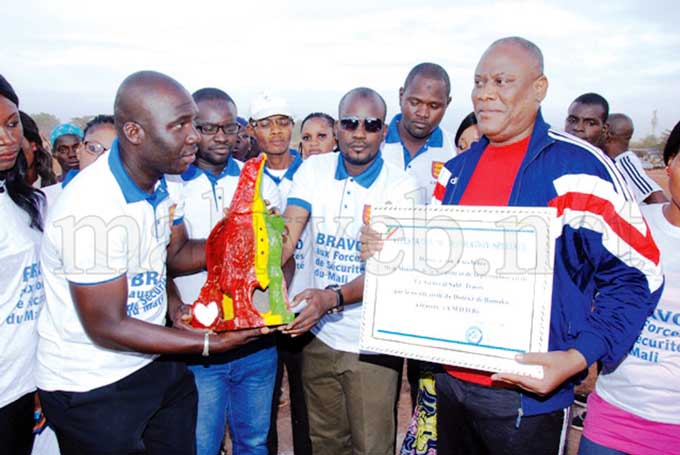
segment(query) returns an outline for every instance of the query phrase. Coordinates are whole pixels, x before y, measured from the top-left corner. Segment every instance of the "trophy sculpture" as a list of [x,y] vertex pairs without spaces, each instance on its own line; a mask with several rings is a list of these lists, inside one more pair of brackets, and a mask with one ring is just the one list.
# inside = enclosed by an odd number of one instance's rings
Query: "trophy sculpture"
[[[294,314],[290,311],[285,279],[281,268],[282,248],[282,238],[285,222],[281,216],[270,214],[261,195],[261,185],[266,157],[264,154],[246,162],[242,170],[232,202],[223,219],[212,229],[206,244],[206,264],[208,275],[197,299],[192,305],[192,327],[207,328],[218,332],[223,331],[286,324],[294,320]],[[266,308],[259,310],[254,304],[253,297],[256,292],[261,307],[263,302]]]

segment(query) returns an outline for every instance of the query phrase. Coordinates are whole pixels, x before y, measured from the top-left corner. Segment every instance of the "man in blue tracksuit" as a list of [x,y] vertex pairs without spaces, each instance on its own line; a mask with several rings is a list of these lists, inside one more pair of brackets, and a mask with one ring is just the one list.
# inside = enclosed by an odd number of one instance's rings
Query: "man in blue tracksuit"
[[659,265],[659,253],[624,180],[601,151],[570,135],[553,131],[542,119],[539,106],[547,91],[548,81],[543,72],[543,57],[538,47],[523,38],[513,37],[495,41],[483,55],[476,69],[472,100],[483,138],[467,152],[449,161],[440,174],[432,202],[446,205],[555,206],[562,228],[556,244],[549,349],[549,353],[528,353],[517,357],[520,362],[543,365],[544,377],[540,379],[505,373],[492,374],[447,366],[436,378],[438,402],[438,454],[561,453],[564,449],[569,407],[573,400],[573,386],[588,365],[600,360],[609,371],[620,362],[633,344],[647,316],[656,305],[663,283]]

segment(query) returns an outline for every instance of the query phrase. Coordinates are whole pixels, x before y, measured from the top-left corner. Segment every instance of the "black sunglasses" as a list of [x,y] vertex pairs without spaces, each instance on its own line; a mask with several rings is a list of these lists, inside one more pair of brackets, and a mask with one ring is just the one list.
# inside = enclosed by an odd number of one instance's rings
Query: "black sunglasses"
[[361,119],[357,117],[343,117],[339,119],[341,128],[348,131],[354,131],[358,129],[360,123],[363,122],[364,128],[366,132],[372,133],[376,133],[382,130],[383,126],[383,122],[382,119],[376,118],[365,118]]

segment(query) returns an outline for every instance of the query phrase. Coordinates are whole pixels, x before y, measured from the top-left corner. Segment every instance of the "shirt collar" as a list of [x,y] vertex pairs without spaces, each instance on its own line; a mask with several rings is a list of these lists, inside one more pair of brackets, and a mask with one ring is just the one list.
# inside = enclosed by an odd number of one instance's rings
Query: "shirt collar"
[[395,116],[390,123],[387,136],[385,140],[386,143],[401,143],[403,148],[404,160],[405,166],[414,158],[427,151],[431,147],[439,148],[443,147],[443,133],[440,127],[438,125],[432,132],[423,146],[418,150],[413,158],[412,157],[404,145],[399,134],[398,124],[402,117],[402,113],[395,115]]
[[203,169],[192,163],[185,172],[181,176],[183,181],[189,181],[198,177],[202,174],[206,176],[213,185],[218,181],[227,176],[234,176],[238,177],[240,174],[240,168],[231,154],[230,154],[224,167],[220,173],[216,176],[210,172]]
[[108,162],[110,168],[124,196],[127,203],[133,203],[145,200],[155,208],[168,196],[167,186],[164,175],[157,183],[153,193],[146,193],[133,181],[126,171],[122,163],[119,150],[118,140],[116,139],[113,143],[112,147],[109,153]]
[[289,152],[293,157],[293,161],[287,169],[285,173],[282,177],[278,177],[269,172],[268,168],[265,165],[264,169],[264,173],[270,177],[278,186],[284,178],[292,181],[294,175],[302,163],[303,161],[299,153],[295,149],[290,149]]
[[78,173],[80,171],[77,169],[70,169],[66,174],[61,184],[62,188],[66,187],[73,179]]
[[[401,143],[401,139],[398,128],[398,124],[402,117],[402,113],[395,115],[389,125],[388,132],[385,141],[387,143]],[[438,125],[431,134],[425,144],[428,147],[443,147],[443,133],[440,127]]]
[[369,188],[375,181],[381,172],[383,165],[383,160],[380,151],[370,166],[361,173],[355,176],[350,176],[347,171],[342,154],[338,153],[337,159],[339,160],[336,168],[335,177],[336,180],[343,180],[348,178],[352,178],[360,185],[365,188]]

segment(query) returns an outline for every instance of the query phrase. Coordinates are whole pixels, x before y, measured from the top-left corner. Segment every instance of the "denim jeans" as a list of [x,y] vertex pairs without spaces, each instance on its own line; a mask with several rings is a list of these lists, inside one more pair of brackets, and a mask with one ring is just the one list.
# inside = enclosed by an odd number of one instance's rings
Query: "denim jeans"
[[578,454],[581,455],[625,455],[625,453],[614,449],[608,448],[592,441],[587,438],[582,436],[580,442]]
[[194,373],[198,394],[198,416],[196,430],[197,455],[214,455],[218,453],[224,436],[225,425],[228,423],[233,446],[231,454],[236,455],[267,455],[267,438],[270,422],[270,413],[277,368],[277,352],[273,345],[239,357],[235,357],[223,363],[200,365],[189,365],[189,369]]

